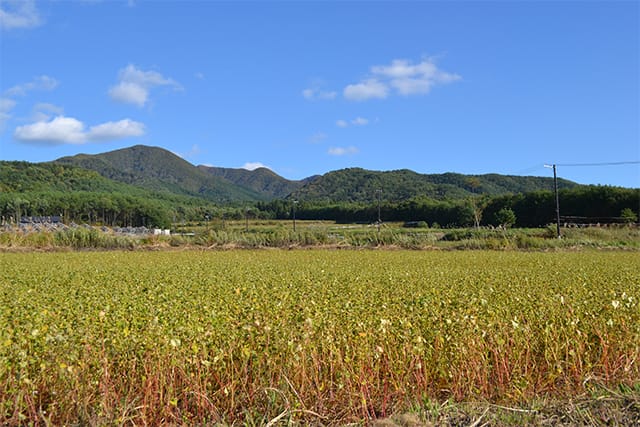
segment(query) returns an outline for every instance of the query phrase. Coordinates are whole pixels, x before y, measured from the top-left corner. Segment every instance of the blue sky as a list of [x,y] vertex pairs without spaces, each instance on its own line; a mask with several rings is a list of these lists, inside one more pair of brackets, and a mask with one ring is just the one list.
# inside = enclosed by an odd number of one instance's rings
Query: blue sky
[[[552,176],[542,165],[640,161],[640,2],[561,2],[301,1],[222,2],[212,1],[0,1],[0,159],[39,162],[79,153],[99,153],[138,144],[158,146],[174,151],[192,163],[229,167],[267,166],[286,178],[297,179],[347,167],[387,170],[407,168],[422,173],[460,172],[474,174],[489,173]],[[559,176],[583,183],[640,187],[640,164],[608,166],[558,166]]]

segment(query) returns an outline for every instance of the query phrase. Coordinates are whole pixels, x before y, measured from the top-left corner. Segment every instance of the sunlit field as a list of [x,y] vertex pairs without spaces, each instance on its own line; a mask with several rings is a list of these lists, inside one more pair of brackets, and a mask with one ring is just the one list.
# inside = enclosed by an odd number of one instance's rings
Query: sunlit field
[[335,250],[309,250],[14,253],[0,253],[0,424],[203,424],[208,423],[265,424],[271,421],[323,424],[361,422],[413,410],[430,401],[487,402],[518,407],[540,398],[569,399],[599,387],[634,390],[640,382],[640,259],[637,252],[567,252],[537,253],[482,251],[447,252]]

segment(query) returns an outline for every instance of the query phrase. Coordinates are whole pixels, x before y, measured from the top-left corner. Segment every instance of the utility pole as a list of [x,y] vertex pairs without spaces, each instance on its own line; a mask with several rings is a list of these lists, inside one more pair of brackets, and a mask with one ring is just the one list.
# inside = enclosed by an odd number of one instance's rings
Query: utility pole
[[382,191],[380,188],[375,191],[377,195],[377,212],[378,216],[377,221],[377,227],[378,237],[379,237],[381,222],[381,197]]
[[247,208],[245,214],[245,231],[248,232],[249,230],[248,218],[249,216],[249,208]]
[[293,200],[293,207],[292,205],[293,213],[293,231],[296,232],[296,205],[298,202],[298,200]]
[[560,225],[560,215],[559,200],[557,180],[557,164],[551,165],[544,165],[544,167],[553,169],[554,179],[554,189],[556,209],[556,224],[557,238],[559,239],[561,238]]

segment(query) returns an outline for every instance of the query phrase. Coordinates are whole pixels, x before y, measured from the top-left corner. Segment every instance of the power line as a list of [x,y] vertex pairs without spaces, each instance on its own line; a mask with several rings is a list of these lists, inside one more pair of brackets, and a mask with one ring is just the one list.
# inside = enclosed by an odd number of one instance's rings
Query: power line
[[[571,167],[579,167],[584,166],[588,167],[595,166],[614,166],[623,165],[640,164],[640,160],[636,160],[632,161],[607,162],[591,163],[574,163],[560,164],[556,164],[556,166]],[[515,175],[519,175],[528,174],[543,169],[544,165],[537,164],[524,169],[513,172]]]
[[621,165],[636,164],[640,164],[640,160],[635,160],[637,161],[627,161],[613,162],[591,163],[584,163],[562,164],[556,164],[556,166],[570,167],[591,166],[614,166]]
[[636,160],[632,161],[609,162],[589,163],[558,164],[546,165],[545,163],[544,167],[553,169],[554,181],[554,188],[556,207],[556,219],[557,237],[561,239],[560,228],[560,223],[561,217],[560,215],[559,198],[557,180],[557,167],[560,166],[567,167],[598,166],[613,166],[633,164],[640,164],[640,161]]

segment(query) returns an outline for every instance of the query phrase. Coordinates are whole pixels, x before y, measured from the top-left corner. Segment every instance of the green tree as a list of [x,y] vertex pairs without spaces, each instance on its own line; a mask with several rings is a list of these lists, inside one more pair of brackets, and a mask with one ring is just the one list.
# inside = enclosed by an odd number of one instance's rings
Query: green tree
[[628,223],[628,224],[637,222],[638,220],[638,215],[630,208],[625,208],[621,211],[620,216],[624,223]]
[[495,224],[504,228],[508,228],[515,224],[516,220],[516,216],[514,212],[509,208],[502,208],[495,214],[494,218]]

